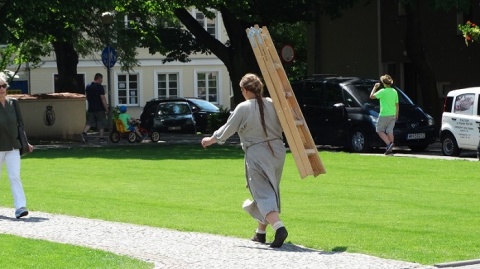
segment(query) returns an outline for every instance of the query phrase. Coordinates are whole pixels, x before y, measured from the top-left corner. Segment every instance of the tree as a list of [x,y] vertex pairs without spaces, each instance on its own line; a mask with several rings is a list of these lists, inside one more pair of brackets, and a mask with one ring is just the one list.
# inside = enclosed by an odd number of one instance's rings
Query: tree
[[[166,61],[177,59],[188,60],[188,53],[204,52],[216,55],[225,65],[229,73],[233,85],[237,85],[243,75],[249,72],[260,73],[260,71],[246,34],[246,29],[256,24],[267,27],[284,24],[296,25],[300,22],[309,22],[314,19],[314,15],[311,11],[313,5],[319,5],[324,12],[330,14],[337,14],[341,8],[350,6],[356,0],[345,0],[337,1],[333,0],[323,1],[318,0],[302,1],[296,1],[292,0],[282,1],[281,5],[276,1],[272,0],[250,1],[209,1],[189,0],[177,1],[162,11],[169,14],[167,10],[171,10],[177,19],[188,31],[181,31],[162,24],[156,24],[156,27],[146,28],[144,21],[148,20],[152,21],[152,17],[159,18],[155,9],[158,5],[166,5],[164,1],[158,1],[152,4],[152,2],[136,3],[129,2],[129,11],[132,11],[132,6],[144,11],[143,15],[137,12],[139,20],[136,24],[143,25],[142,29],[143,33],[142,46],[148,47],[151,53],[159,52],[167,55]],[[194,7],[211,19],[215,14],[214,10],[219,11],[229,38],[228,42],[222,43],[203,28],[193,16],[187,7]],[[243,101],[239,87],[234,86],[234,103]],[[146,11],[148,11],[150,18],[145,17]],[[140,26],[134,28],[140,30]],[[177,34],[171,33],[177,30]],[[171,44],[170,41],[178,41]],[[180,46],[178,40],[182,41]],[[167,33],[170,38],[166,38]]]
[[[284,64],[284,69],[290,80],[294,80],[301,79],[307,76],[307,22],[298,22],[293,24],[281,23],[276,23],[269,28],[269,31],[272,37],[275,47],[279,50],[285,45],[290,45],[293,47],[295,54],[292,62]],[[278,51],[279,55],[280,55],[281,51]]]
[[[235,85],[246,72],[260,72],[245,32],[246,29],[256,24],[263,26],[308,22],[313,19],[312,6],[318,4],[325,13],[337,14],[340,9],[351,5],[355,0],[335,0],[285,1],[280,5],[274,0],[250,1],[209,1],[187,0],[168,2],[157,0],[147,1],[125,0],[98,0],[72,1],[68,3],[58,0],[47,1],[27,0],[22,1],[16,0],[10,2],[3,0],[2,8],[8,9],[7,15],[3,22],[5,35],[4,41],[18,48],[28,41],[36,46],[36,51],[25,51],[27,60],[33,62],[53,50],[57,59],[57,66],[61,91],[84,92],[75,84],[76,70],[79,57],[89,55],[100,50],[105,43],[106,29],[100,22],[100,13],[111,9],[118,13],[111,34],[123,70],[129,70],[137,64],[135,47],[147,47],[152,54],[158,52],[166,56],[165,61],[188,61],[188,56],[192,53],[213,53],[224,63]],[[220,11],[229,39],[227,43],[222,43],[209,34],[196,20],[186,8],[194,6],[208,17],[214,16],[213,10]],[[235,103],[242,101],[239,89],[234,87]],[[124,15],[128,16],[129,22],[123,21]],[[177,27],[179,21],[185,28]]]
[[406,51],[418,75],[420,86],[426,100],[431,100],[427,104],[427,110],[435,119],[438,122],[441,116],[441,109],[440,104],[438,101],[437,81],[433,70],[426,55],[425,51],[426,49],[423,43],[423,34],[421,30],[424,17],[422,13],[422,5],[429,5],[435,10],[449,10],[453,9],[460,10],[469,10],[470,0],[431,0],[427,2],[416,0],[402,0],[402,4],[405,6],[407,24],[406,37]]
[[[6,11],[4,18],[0,22],[4,26],[1,31],[2,43],[7,43],[15,53],[11,54],[17,64],[26,63],[39,63],[41,58],[48,55],[53,51],[55,52],[58,74],[58,92],[84,92],[84,88],[77,84],[77,68],[79,57],[91,55],[99,51],[105,46],[106,28],[101,21],[101,12],[115,9],[114,0],[102,0],[66,1],[56,0],[48,1],[26,0],[5,1],[0,8]],[[135,58],[135,52],[138,42],[124,42],[117,52],[122,62],[122,66],[127,69],[136,64]],[[110,27],[120,31],[112,33],[117,41],[135,40],[136,36],[129,36],[130,39],[124,37],[129,35],[123,31],[123,17],[119,16],[115,23],[117,27]]]

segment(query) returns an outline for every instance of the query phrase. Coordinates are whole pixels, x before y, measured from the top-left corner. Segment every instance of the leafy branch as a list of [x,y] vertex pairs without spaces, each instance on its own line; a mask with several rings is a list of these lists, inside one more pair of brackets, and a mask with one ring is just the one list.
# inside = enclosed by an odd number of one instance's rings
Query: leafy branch
[[462,32],[464,39],[465,37],[465,42],[468,47],[470,41],[471,42],[480,42],[480,29],[478,25],[469,21],[467,21],[464,25],[460,24],[458,25],[458,29]]

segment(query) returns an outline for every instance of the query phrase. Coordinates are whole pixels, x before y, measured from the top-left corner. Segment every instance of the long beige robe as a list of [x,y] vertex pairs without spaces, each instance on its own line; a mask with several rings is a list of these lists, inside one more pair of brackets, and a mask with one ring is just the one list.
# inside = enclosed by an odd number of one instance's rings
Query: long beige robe
[[213,134],[219,144],[223,144],[233,134],[238,133],[245,155],[245,173],[248,186],[254,201],[252,202],[245,201],[243,208],[254,218],[261,222],[266,224],[265,216],[270,212],[275,211],[280,212],[280,190],[279,186],[285,160],[286,151],[283,142],[282,129],[271,99],[269,98],[264,98],[264,116],[267,133],[267,137],[262,127],[260,117],[257,101],[254,99],[247,100],[238,105],[225,124],[216,131]]

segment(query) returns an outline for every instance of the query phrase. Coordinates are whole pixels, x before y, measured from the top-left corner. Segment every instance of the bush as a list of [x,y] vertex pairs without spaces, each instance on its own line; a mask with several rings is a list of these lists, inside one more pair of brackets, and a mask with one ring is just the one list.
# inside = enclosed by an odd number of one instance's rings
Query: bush
[[224,108],[221,106],[218,108],[220,109],[219,113],[209,115],[208,120],[208,124],[207,131],[208,133],[212,133],[226,123],[227,120],[230,115],[230,109],[228,108]]

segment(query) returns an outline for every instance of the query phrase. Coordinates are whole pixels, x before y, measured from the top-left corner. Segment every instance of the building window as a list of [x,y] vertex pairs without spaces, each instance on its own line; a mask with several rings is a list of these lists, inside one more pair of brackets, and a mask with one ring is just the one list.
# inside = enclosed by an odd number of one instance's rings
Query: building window
[[195,12],[195,17],[196,19],[203,28],[212,36],[216,38],[216,18],[212,18],[212,19],[206,17],[202,12],[198,11]]
[[179,93],[179,74],[177,73],[164,73],[160,74],[157,74],[157,97],[159,98],[178,97]]
[[208,101],[214,103],[218,103],[218,84],[219,86],[218,79],[218,72],[205,72],[201,73],[197,73],[197,84],[196,91],[197,97]]
[[118,74],[117,94],[117,98],[118,104],[139,105],[139,83],[138,78],[139,78],[138,74]]

